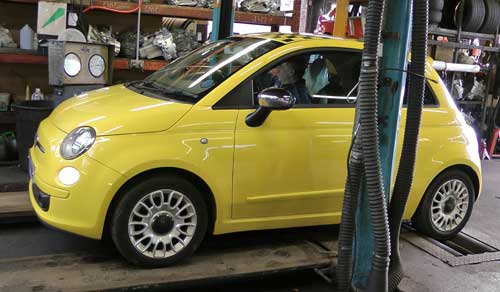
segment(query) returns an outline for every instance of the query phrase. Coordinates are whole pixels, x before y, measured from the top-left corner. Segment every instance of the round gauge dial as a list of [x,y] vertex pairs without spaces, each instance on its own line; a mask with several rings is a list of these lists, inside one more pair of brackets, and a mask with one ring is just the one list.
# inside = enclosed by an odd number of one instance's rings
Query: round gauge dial
[[74,53],[70,53],[68,54],[67,54],[64,60],[64,70],[67,75],[71,77],[73,77],[77,75],[80,71],[82,66],[81,67],[81,62],[79,57],[75,54]]
[[89,61],[89,70],[92,76],[97,77],[98,77],[102,76],[105,71],[105,66],[106,66],[104,58],[100,55],[95,54],[91,57]]

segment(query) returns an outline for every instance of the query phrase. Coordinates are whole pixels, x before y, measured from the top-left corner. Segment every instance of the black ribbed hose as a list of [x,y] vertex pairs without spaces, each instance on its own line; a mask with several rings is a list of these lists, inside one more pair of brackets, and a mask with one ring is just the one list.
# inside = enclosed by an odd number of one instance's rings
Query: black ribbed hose
[[[360,77],[359,96],[357,106],[357,116],[359,120],[359,131],[360,137],[355,138],[352,155],[350,158],[348,179],[346,185],[341,225],[339,233],[339,254],[337,268],[337,280],[340,291],[349,291],[351,286],[352,270],[352,243],[355,225],[355,209],[363,172],[366,179],[370,216],[373,227],[375,245],[371,268],[366,291],[381,292],[387,291],[387,285],[390,245],[388,221],[381,170],[378,136],[377,115],[378,79],[379,75],[378,48],[381,38],[382,23],[385,0],[369,0],[368,12],[365,29],[365,45],[362,58]],[[360,163],[361,161],[354,156],[362,153],[363,167]]]
[[339,252],[336,269],[337,285],[340,291],[349,291],[351,286],[352,272],[353,238],[355,226],[355,212],[357,204],[358,195],[361,188],[361,180],[363,172],[362,150],[359,138],[355,133],[353,143],[352,150],[350,153],[348,168],[348,175],[345,188],[341,221],[338,240],[339,247],[338,248]]
[[390,239],[387,213],[381,169],[378,128],[378,82],[379,76],[378,49],[381,39],[382,24],[385,2],[384,0],[370,0],[368,8],[368,12],[365,29],[365,45],[363,53],[360,77],[359,98],[358,105],[361,140],[362,145],[368,202],[374,239],[374,251],[371,268],[367,283],[366,291],[375,292],[385,292],[388,288],[388,274],[390,247]]
[[413,18],[411,59],[409,85],[409,91],[407,115],[403,146],[396,180],[389,210],[391,238],[391,250],[389,280],[389,291],[394,291],[402,280],[403,276],[403,271],[400,258],[399,247],[399,239],[402,221],[409,194],[413,180],[414,169],[423,104],[423,99],[425,87],[425,78],[424,80],[427,51],[428,23],[428,0],[413,0]]

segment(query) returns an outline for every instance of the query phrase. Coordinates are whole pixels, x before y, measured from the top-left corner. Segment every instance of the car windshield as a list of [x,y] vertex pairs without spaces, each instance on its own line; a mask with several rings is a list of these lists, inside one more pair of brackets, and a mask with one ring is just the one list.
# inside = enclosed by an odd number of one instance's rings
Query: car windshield
[[233,37],[215,42],[201,48],[184,57],[178,59],[148,77],[143,81],[129,83],[129,86],[133,86],[143,92],[150,91],[156,96],[179,100],[191,103],[195,103],[230,76],[247,64],[262,55],[280,46],[280,43],[268,39],[264,39],[244,37]]

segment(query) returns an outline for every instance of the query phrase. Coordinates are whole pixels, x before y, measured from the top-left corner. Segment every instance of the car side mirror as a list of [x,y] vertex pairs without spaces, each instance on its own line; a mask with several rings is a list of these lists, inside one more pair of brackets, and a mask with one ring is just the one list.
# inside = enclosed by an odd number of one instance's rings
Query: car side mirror
[[289,91],[281,88],[275,88],[274,87],[265,89],[258,94],[258,98],[259,106],[256,111],[250,114],[246,118],[246,124],[250,127],[257,127],[263,124],[269,115],[273,110],[286,110],[291,108],[295,104],[296,100]]

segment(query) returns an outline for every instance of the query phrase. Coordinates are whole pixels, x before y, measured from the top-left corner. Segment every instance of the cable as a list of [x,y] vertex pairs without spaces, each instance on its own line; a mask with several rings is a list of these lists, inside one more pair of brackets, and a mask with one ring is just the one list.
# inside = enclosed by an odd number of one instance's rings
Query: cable
[[102,10],[116,13],[123,14],[128,14],[138,12],[140,8],[142,5],[143,0],[139,0],[138,6],[134,8],[129,10],[123,10],[115,9],[103,6],[93,5],[92,5],[88,7],[83,10],[83,13],[87,13],[88,11],[95,10]]

